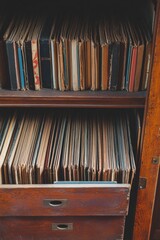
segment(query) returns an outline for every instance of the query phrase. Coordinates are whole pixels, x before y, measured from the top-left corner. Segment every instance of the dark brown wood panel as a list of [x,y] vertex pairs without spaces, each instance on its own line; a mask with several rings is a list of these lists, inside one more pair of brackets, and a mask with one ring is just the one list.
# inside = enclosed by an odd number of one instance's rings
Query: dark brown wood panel
[[151,239],[154,240],[159,240],[160,238],[160,172],[159,174],[158,183],[156,192],[156,196],[154,208],[154,212],[153,217],[152,224]]
[[32,90],[24,91],[18,91],[0,90],[0,107],[82,107],[86,108],[90,107],[97,108],[97,107],[102,108],[116,108],[120,107],[125,108],[144,108],[146,92],[145,91],[132,93],[126,92],[120,91],[122,92],[108,91],[82,91],[78,92],[70,91],[64,91],[64,92],[53,90],[43,89],[39,91],[30,91]]
[[[40,218],[38,217],[28,217],[24,218],[20,217],[18,218],[0,218],[0,239],[3,240],[46,240],[98,240],[96,239],[105,240],[118,240],[123,239],[124,227],[124,217],[53,217],[55,218],[47,217]],[[52,225],[57,224],[65,224],[69,223],[72,224],[73,228],[72,230],[52,230]]]
[[[98,215],[107,216],[126,215],[128,211],[130,189],[129,185],[124,186],[120,187],[112,186],[114,187],[90,187],[92,188],[84,187],[48,187],[44,185],[43,187],[30,187],[28,188],[23,186],[19,187],[12,188],[10,185],[9,188],[0,188],[0,216],[94,216]],[[53,201],[61,201],[62,205],[50,206],[50,202],[53,203]]]
[[150,86],[148,94],[147,103],[148,101],[145,111],[145,116],[146,115],[145,119],[143,143],[142,148],[141,160],[140,177],[146,178],[147,182],[145,189],[139,189],[138,194],[137,200],[135,220],[134,231],[133,239],[138,240],[145,240],[150,239],[150,234],[152,218],[155,198],[159,168],[159,165],[152,162],[153,158],[160,156],[160,1],[158,0],[157,15],[156,23],[155,42],[154,57],[151,78]]

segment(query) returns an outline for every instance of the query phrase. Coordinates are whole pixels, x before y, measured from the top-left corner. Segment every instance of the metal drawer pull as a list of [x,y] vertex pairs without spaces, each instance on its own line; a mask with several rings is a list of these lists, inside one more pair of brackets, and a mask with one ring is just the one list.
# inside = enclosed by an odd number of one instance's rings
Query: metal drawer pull
[[67,199],[45,199],[44,201],[44,205],[47,206],[54,207],[58,207],[64,205],[67,201]]
[[63,202],[60,200],[52,200],[54,201],[50,201],[49,204],[50,206],[54,206],[53,207],[62,205]]
[[52,226],[52,230],[58,230],[62,231],[67,230],[73,230],[73,223],[53,223]]

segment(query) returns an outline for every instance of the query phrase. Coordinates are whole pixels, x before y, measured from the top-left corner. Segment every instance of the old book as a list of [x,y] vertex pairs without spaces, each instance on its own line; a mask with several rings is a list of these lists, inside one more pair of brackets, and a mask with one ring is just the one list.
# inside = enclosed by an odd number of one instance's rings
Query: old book
[[70,69],[70,58],[71,58],[69,46],[69,27],[73,25],[72,24],[71,20],[69,16],[65,16],[65,20],[64,18],[62,22],[61,38],[63,49],[63,56],[64,72],[64,80],[65,90],[69,90],[71,86],[71,82],[70,78],[71,74]]
[[6,45],[7,57],[9,71],[10,85],[12,90],[18,90],[20,88],[20,84],[17,79],[16,70],[15,62],[14,51],[14,45],[11,39],[11,35],[13,32],[14,31],[15,33],[15,30],[17,22],[15,18],[12,18],[12,19],[9,25],[4,34],[3,38],[5,42]]
[[44,24],[44,20],[45,19],[41,18],[39,19],[38,19],[33,32],[31,39],[31,43],[32,59],[33,74],[34,80],[34,84],[35,90],[40,90],[40,89],[42,86],[41,78],[40,65],[39,47],[39,38],[42,28]]
[[12,133],[12,138],[10,142],[10,143],[5,159],[3,166],[4,176],[4,183],[7,184],[12,184],[11,167],[14,157],[16,150],[17,149],[20,136],[21,132],[24,122],[25,117],[25,113],[24,112],[23,117],[20,113],[17,117],[16,123],[13,134]]
[[131,93],[134,89],[135,75],[136,71],[137,61],[138,50],[139,40],[135,30],[134,26],[131,26],[129,23],[129,27],[132,43],[133,46],[132,51],[131,66],[130,72],[129,85],[129,90]]
[[12,138],[12,134],[13,134],[16,123],[16,117],[17,117],[16,113],[14,113],[11,119],[7,133],[5,139],[2,150],[0,154],[0,184],[4,183],[3,182],[3,165],[7,151],[8,151],[9,145]]
[[42,115],[39,120],[39,126],[40,124],[38,134],[35,145],[33,156],[32,160],[29,167],[29,180],[30,184],[35,184],[36,182],[36,163],[39,151],[39,150],[41,143],[42,136],[44,127],[45,119],[45,115]]
[[20,34],[17,39],[18,49],[18,54],[20,70],[21,88],[22,89],[29,89],[29,80],[27,76],[28,76],[27,69],[27,58],[25,48],[25,42],[29,34],[30,28],[31,30],[31,26],[33,23],[32,19],[26,18],[25,21],[22,31],[21,30]]
[[9,88],[10,85],[9,80],[9,73],[7,59],[7,55],[5,43],[3,37],[3,36],[6,31],[6,30],[8,27],[10,20],[8,17],[2,16],[0,18],[0,89],[3,88]]
[[97,90],[100,88],[100,84],[99,77],[100,79],[99,68],[99,52],[98,35],[96,30],[97,24],[96,22],[95,25],[92,29],[91,46],[91,90]]
[[47,150],[46,151],[45,160],[43,174],[43,183],[52,183],[52,181],[50,177],[51,171],[50,173],[51,169],[50,171],[50,165],[51,159],[53,152],[52,152],[55,139],[55,135],[57,124],[57,117],[53,116],[52,123],[51,131],[50,134],[48,142]]
[[21,90],[25,90],[26,89],[26,85],[28,84],[25,77],[25,71],[24,67],[25,65],[25,58],[24,58],[22,49],[23,47],[23,42],[24,42],[23,40],[27,34],[29,29],[29,22],[28,18],[24,18],[22,21],[22,23],[17,32],[15,36],[14,35],[14,40],[16,43],[17,48],[17,52],[19,68],[19,74],[20,84],[20,88]]
[[110,48],[110,66],[111,70],[110,71],[111,73],[109,81],[109,89],[112,90],[117,90],[119,78],[119,71],[120,65],[119,67],[120,61],[119,63],[120,55],[120,42],[118,36],[117,38],[118,33],[117,32],[116,23],[112,20],[108,23],[111,25],[110,30],[111,45]]
[[80,28],[79,39],[78,46],[79,50],[78,48],[79,56],[78,54],[79,58],[79,72],[80,84],[80,88],[81,90],[85,90],[86,86],[86,80],[87,82],[86,75],[86,67],[85,60],[86,62],[85,55],[85,47],[84,34],[85,24],[82,20],[81,24],[82,25],[78,27]]
[[46,118],[45,119],[43,131],[39,148],[39,151],[37,156],[36,165],[36,181],[38,184],[42,184],[43,182],[43,174],[45,161],[45,157],[47,149],[48,142],[50,134],[49,134],[51,130],[52,122],[52,114],[47,114]]
[[152,40],[151,34],[148,30],[146,24],[147,23],[142,23],[142,33],[144,37],[145,41],[144,59],[143,64],[143,72],[141,84],[141,90],[146,90],[147,88],[148,83],[149,81],[149,77],[151,65],[151,55],[152,47],[152,43],[151,38]]
[[65,132],[66,124],[66,116],[64,115],[62,119],[61,126],[58,139],[55,153],[54,157],[53,168],[53,180],[55,181],[59,180],[60,176],[61,176],[61,172],[63,172],[62,168],[61,170],[61,165],[60,160],[61,162],[61,157],[63,145],[64,136]]
[[120,64],[121,68],[120,66],[119,78],[118,89],[123,90],[125,89],[125,85],[126,73],[125,75],[126,70],[127,58],[128,44],[128,40],[126,32],[126,27],[124,23],[125,22],[121,23],[120,23],[121,39],[121,45],[120,60]]
[[57,23],[57,19],[54,19],[53,25],[52,28],[51,38],[50,42],[51,58],[51,62],[52,68],[51,66],[52,74],[52,78],[51,87],[54,89],[59,89],[58,78],[58,57],[56,40],[57,36],[57,32],[59,28],[58,27],[59,24]]
[[75,121],[76,121],[75,132],[74,140],[73,155],[72,170],[73,179],[71,180],[75,181],[79,181],[80,179],[80,153],[81,137],[81,119],[79,114],[77,114]]
[[105,24],[104,19],[103,21],[99,23],[99,28],[100,44],[101,67],[100,75],[101,77],[101,90],[107,90],[108,86],[109,76],[109,66],[108,62],[109,58],[108,56],[109,52],[109,39],[108,35],[107,26],[105,27],[104,28]]
[[39,45],[40,54],[39,52],[40,58],[41,73],[42,77],[42,87],[47,88],[51,88],[52,77],[51,70],[51,60],[50,43],[50,39],[52,31],[53,21],[54,20],[50,17],[48,17],[44,25],[43,26],[40,36],[40,47]]
[[144,40],[143,35],[140,28],[138,24],[137,25],[136,27],[139,41],[138,49],[137,58],[136,68],[135,77],[134,87],[134,91],[138,91],[140,86],[140,84],[142,73],[143,60],[144,54],[144,46],[145,48],[144,44],[145,44]]
[[22,150],[24,150],[25,143],[28,129],[29,129],[29,114],[27,113],[25,117],[25,118],[21,131],[19,138],[19,140],[16,151],[13,157],[12,162],[11,160],[8,168],[10,181],[11,183],[17,184],[22,183],[22,180],[21,169],[18,168],[21,154],[23,153]]
[[104,149],[103,142],[103,136],[102,121],[101,116],[99,117],[97,116],[97,142],[98,153],[97,156],[97,173],[98,177],[97,175],[98,180],[97,178],[98,181],[102,181],[103,169],[103,153]]
[[91,28],[89,23],[86,19],[86,25],[84,31],[84,36],[85,52],[86,66],[85,71],[86,71],[85,75],[86,79],[86,90],[91,89]]
[[31,41],[33,32],[36,25],[37,18],[33,19],[31,21],[32,25],[31,23],[28,33],[28,34],[24,42],[24,47],[25,61],[24,59],[25,67],[25,74],[26,82],[28,83],[29,87],[29,89],[33,90],[34,88],[35,90],[34,78],[33,69],[32,58],[32,54]]

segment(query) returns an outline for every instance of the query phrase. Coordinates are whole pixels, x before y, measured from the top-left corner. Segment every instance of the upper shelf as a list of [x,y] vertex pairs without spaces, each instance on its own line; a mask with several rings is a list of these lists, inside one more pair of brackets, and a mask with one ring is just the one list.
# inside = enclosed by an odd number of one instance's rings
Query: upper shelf
[[0,107],[66,107],[78,107],[89,108],[87,107],[94,108],[144,108],[145,102],[146,92],[135,92],[131,93],[121,91],[117,92],[111,91],[80,91],[82,92],[66,91],[62,92],[60,91],[47,89],[43,89],[39,91],[33,91],[29,90],[25,91],[20,91],[0,90]]

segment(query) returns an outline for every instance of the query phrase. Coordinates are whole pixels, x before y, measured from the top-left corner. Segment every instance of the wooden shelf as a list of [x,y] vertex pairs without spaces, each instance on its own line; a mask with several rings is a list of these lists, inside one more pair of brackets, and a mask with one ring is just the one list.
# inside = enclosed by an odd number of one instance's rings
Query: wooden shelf
[[43,89],[39,91],[30,91],[32,90],[24,91],[20,91],[0,90],[0,107],[63,107],[67,107],[72,108],[70,107],[95,108],[144,108],[145,102],[146,92],[137,92],[131,93],[124,91],[116,91],[118,92],[110,91],[79,91],[81,92],[65,91],[63,92],[55,90],[47,89]]

